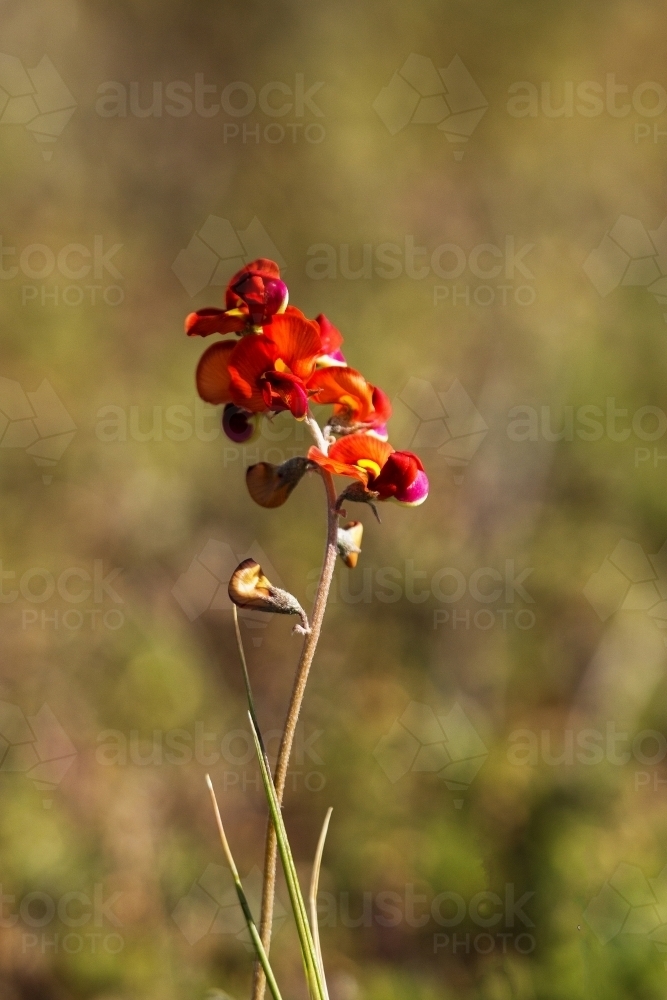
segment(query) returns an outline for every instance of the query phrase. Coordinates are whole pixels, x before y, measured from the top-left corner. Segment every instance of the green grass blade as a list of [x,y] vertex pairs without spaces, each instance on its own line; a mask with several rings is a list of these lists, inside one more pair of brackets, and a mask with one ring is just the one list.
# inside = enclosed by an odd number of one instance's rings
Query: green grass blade
[[306,909],[299,883],[281,811],[266,758],[261,746],[260,738],[250,712],[249,713],[250,722],[263,781],[270,812],[275,829],[277,842],[299,936],[306,973],[312,994],[316,1000],[327,1000],[326,989],[323,984],[316,950],[307,917]]
[[219,834],[224,853],[233,878],[237,894],[258,959],[261,964],[274,1000],[282,1000],[280,992],[254,920],[227,840],[213,786],[209,775],[206,775],[206,781],[210,793]]

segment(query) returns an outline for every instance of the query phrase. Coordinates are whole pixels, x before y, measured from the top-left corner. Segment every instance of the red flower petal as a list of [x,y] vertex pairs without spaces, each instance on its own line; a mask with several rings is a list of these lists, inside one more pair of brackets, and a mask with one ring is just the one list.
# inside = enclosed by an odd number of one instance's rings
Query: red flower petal
[[229,361],[232,353],[238,346],[236,342],[228,341],[219,341],[208,348],[201,357],[196,372],[196,384],[198,393],[204,401],[214,404],[232,402],[230,380]]
[[389,456],[380,473],[373,483],[373,489],[380,494],[380,499],[394,498],[399,499],[408,492],[418,478],[419,473],[424,473],[423,466],[419,458],[411,452],[395,452]]
[[263,396],[262,376],[268,371],[273,370],[277,354],[276,345],[264,335],[248,335],[235,345],[233,355],[229,363],[232,401],[251,412],[261,412],[268,408]]
[[273,410],[289,409],[295,418],[302,419],[306,415],[308,408],[308,394],[305,386],[301,379],[288,373],[269,371],[264,376],[263,398],[268,407]]
[[343,338],[340,332],[323,313],[314,318],[320,329],[321,347],[320,353],[324,355],[331,355],[340,349],[343,342]]
[[352,368],[335,366],[316,370],[308,381],[308,388],[318,390],[314,396],[314,402],[322,404],[335,404],[334,412],[338,415],[344,415],[350,423],[365,423],[369,418],[373,410],[372,397],[373,388],[358,371]]
[[245,282],[248,277],[257,277],[265,279],[280,279],[280,267],[273,261],[266,258],[258,258],[247,264],[232,276],[228,284],[226,294],[227,309],[237,305],[243,300],[237,292],[237,287]]
[[329,455],[326,455],[314,446],[310,446],[307,457],[322,468],[331,473],[346,476],[360,481],[365,484],[368,482],[368,472],[353,465],[342,461],[337,460]]
[[275,344],[276,354],[292,373],[306,380],[311,374],[315,365],[315,360],[320,351],[320,339],[317,325],[296,311],[274,316],[265,330],[265,336]]
[[240,332],[246,324],[246,317],[236,310],[231,312],[212,307],[199,310],[188,315],[185,321],[185,330],[188,336],[200,336],[205,337],[215,333],[223,334]]
[[381,470],[394,450],[389,443],[367,434],[353,434],[342,438],[333,444],[328,455],[333,459],[350,465],[354,465],[365,459],[374,462]]

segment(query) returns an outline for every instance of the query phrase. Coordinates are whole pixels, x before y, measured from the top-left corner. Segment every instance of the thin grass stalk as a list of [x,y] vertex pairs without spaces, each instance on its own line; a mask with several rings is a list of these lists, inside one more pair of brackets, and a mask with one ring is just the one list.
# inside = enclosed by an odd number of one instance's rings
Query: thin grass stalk
[[222,821],[217,799],[210,776],[206,774],[206,781],[210,793],[217,826],[224,854],[233,878],[237,894],[259,962],[260,962],[274,1000],[283,1000],[264,948],[241,883],[238,871],[230,849]]
[[315,1000],[326,1000],[326,990],[323,983],[314,942],[308,921],[307,913],[281,811],[267,761],[262,751],[261,744],[250,713],[249,717],[262,777],[272,820],[276,833],[277,844],[286,880],[292,908],[295,919],[310,988]]
[[329,806],[324,820],[318,842],[314,860],[309,891],[309,902],[311,930],[314,942],[322,980],[328,1000],[328,990],[324,970],[318,923],[317,906],[317,897],[320,872],[325,842],[333,809]]

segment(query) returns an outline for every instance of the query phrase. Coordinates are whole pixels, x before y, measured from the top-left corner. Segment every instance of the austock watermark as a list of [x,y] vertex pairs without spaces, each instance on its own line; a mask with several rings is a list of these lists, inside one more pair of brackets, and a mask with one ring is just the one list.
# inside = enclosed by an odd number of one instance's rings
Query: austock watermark
[[237,446],[222,432],[221,411],[204,402],[197,396],[189,401],[167,405],[105,404],[96,411],[94,432],[98,441],[105,444],[133,442],[141,444],[149,442],[185,443],[194,440],[209,444],[222,439],[225,446],[222,450],[222,461],[225,468],[240,461],[245,466],[264,460],[279,464],[287,459],[303,452],[304,443],[312,440],[300,422],[289,422],[274,414],[259,414],[256,435],[249,444]]
[[[654,297],[659,306],[667,306],[667,218],[663,219],[656,229],[647,230],[641,220],[627,215],[620,215],[609,231],[604,234],[598,246],[589,253],[582,266],[587,276],[600,296],[604,298],[620,287],[646,288]],[[663,312],[663,319],[667,320],[667,312]]]
[[[375,747],[373,756],[389,781],[394,784],[411,772],[436,774],[450,792],[461,793],[466,791],[488,758],[488,749],[463,707],[457,702],[447,709],[438,709],[412,700]],[[463,799],[454,797],[455,808],[462,808]]]
[[[431,571],[417,568],[414,560],[405,559],[402,566],[357,566],[353,571],[340,567],[332,588],[330,600],[347,604],[372,603],[393,604],[404,600],[412,604],[438,603],[432,613],[433,629],[446,628],[465,630],[476,629],[485,631],[498,626],[504,630],[513,625],[522,630],[533,628],[536,622],[536,614],[528,607],[516,607],[517,600],[529,605],[536,602],[523,584],[533,571],[532,567],[517,569],[515,559],[505,559],[502,569],[486,565],[466,572],[455,566],[443,566]],[[308,573],[307,599],[314,601],[320,570],[315,568]],[[470,600],[481,607],[464,607]]]
[[[247,951],[254,950],[247,928],[245,917],[240,907],[235,886],[229,871],[226,867],[211,863],[191,886],[188,892],[179,899],[171,913],[172,919],[190,945],[194,946],[210,935],[232,937],[243,944]],[[260,918],[263,879],[259,867],[255,866],[245,875],[240,876],[251,912],[258,924]],[[273,932],[274,937],[279,933],[287,917],[287,911],[278,894],[275,901]]]
[[464,473],[488,433],[488,425],[467,391],[458,379],[454,378],[448,388],[443,390],[427,380],[411,376],[392,402],[392,415],[390,427],[391,438],[397,448],[419,451],[429,463],[439,455],[452,471],[454,482],[461,486]]
[[15,605],[20,611],[21,627],[70,632],[107,629],[115,632],[125,624],[125,612],[117,605],[124,605],[124,600],[114,587],[123,570],[119,567],[106,568],[102,559],[95,559],[90,566],[77,565],[54,571],[44,567],[34,566],[21,571],[10,569],[0,559],[0,605]]
[[619,768],[634,767],[634,791],[645,789],[656,791],[667,784],[667,777],[662,777],[666,770],[661,767],[667,757],[667,736],[658,730],[646,729],[633,734],[619,729],[615,721],[607,721],[603,729],[590,726],[568,727],[556,732],[549,728],[534,729],[528,728],[517,729],[507,736],[507,761],[517,767],[536,767],[543,765],[554,767],[594,767],[604,763]]
[[21,449],[31,456],[37,466],[45,470],[42,476],[43,482],[48,485],[52,480],[52,475],[46,470],[54,467],[74,438],[77,428],[71,416],[49,382],[44,379],[35,391],[25,391],[18,381],[0,376],[0,449]]
[[76,108],[76,101],[48,56],[44,55],[34,68],[27,67],[16,55],[1,53],[0,58],[0,125],[24,127],[42,147],[42,156],[47,162],[53,157],[52,145],[65,128]]
[[312,280],[370,280],[375,277],[388,281],[403,278],[420,282],[429,280],[429,291],[434,305],[468,306],[475,305],[483,307],[514,304],[528,307],[536,301],[535,276],[525,260],[535,247],[534,243],[519,241],[514,235],[506,235],[500,245],[487,241],[467,249],[449,241],[443,241],[433,248],[419,245],[414,235],[406,235],[399,241],[353,245],[347,244],[314,243],[308,247],[305,274]]
[[21,304],[57,307],[101,306],[117,306],[125,300],[125,290],[119,282],[125,280],[114,259],[123,247],[121,243],[108,244],[103,235],[93,235],[86,243],[76,242],[53,245],[41,242],[18,247],[6,244],[0,235],[0,281],[19,283]]
[[43,804],[46,809],[53,803],[48,794],[55,789],[73,764],[77,751],[69,737],[49,706],[45,703],[36,713],[26,715],[18,705],[0,700],[0,775],[21,774],[33,783],[35,790],[45,793]]
[[[284,588],[281,578],[266,553],[256,540],[244,552],[233,548],[225,541],[209,538],[200,550],[192,559],[187,569],[178,577],[172,588],[172,595],[191,623],[208,611],[221,612],[231,612],[232,604],[228,591],[229,579],[239,563],[248,558],[255,559],[275,585]],[[245,628],[249,630],[254,646],[260,646],[263,640],[263,633],[274,616],[266,612],[254,611],[250,609],[240,609],[239,616]]]
[[129,116],[139,119],[170,117],[182,118],[194,115],[204,119],[222,120],[221,137],[223,143],[259,144],[306,143],[319,144],[326,138],[326,130],[320,120],[325,114],[314,98],[325,85],[323,81],[307,82],[305,74],[296,72],[290,81],[268,81],[258,88],[245,81],[234,81],[224,84],[206,82],[205,73],[195,73],[192,82],[181,80],[142,82],[105,81],[98,86],[95,113],[102,118],[125,118]]
[[632,134],[635,144],[652,137],[654,143],[667,136],[667,128],[660,128],[658,122],[648,122],[664,114],[667,108],[667,91],[661,83],[654,81],[642,81],[634,85],[617,81],[615,72],[605,73],[604,83],[596,80],[578,80],[542,81],[537,84],[530,81],[519,81],[512,83],[508,89],[507,113],[515,119],[544,117],[550,119],[595,118],[605,115],[616,120],[628,118],[632,123]]
[[600,943],[606,945],[613,940],[619,945],[628,940],[635,941],[640,938],[650,941],[656,950],[663,955],[667,952],[667,865],[654,877],[647,877],[638,866],[621,861],[617,866],[610,878],[605,882],[595,897],[590,900],[583,914],[585,921]]
[[661,631],[667,629],[667,541],[656,553],[647,554],[639,543],[626,539],[621,539],[610,554],[604,559],[599,569],[590,576],[582,591],[600,620],[605,622],[618,612],[630,612],[646,614],[650,622]]
[[479,891],[468,898],[453,890],[435,891],[429,887],[406,883],[402,890],[363,891],[359,893],[319,891],[317,900],[318,922],[321,928],[343,927],[352,929],[378,927],[383,928],[407,928],[424,932],[432,928],[432,954],[447,952],[454,954],[488,954],[492,952],[530,954],[536,948],[536,939],[532,931],[536,926],[526,909],[535,893],[530,891],[518,893],[514,883],[506,883],[502,888],[502,893],[486,890]]
[[228,219],[211,214],[191,238],[187,246],[179,252],[172,265],[172,270],[191,298],[208,286],[224,289],[233,274],[253,259],[263,257],[273,260],[284,270],[286,261],[257,216],[253,216],[245,229],[235,228]]
[[123,894],[117,891],[107,895],[106,887],[101,883],[95,883],[88,891],[74,890],[58,895],[37,889],[21,895],[5,892],[6,886],[0,885],[0,929],[19,931],[22,954],[56,955],[99,954],[117,955],[125,948],[125,939],[119,931],[124,925],[114,909]]
[[[400,890],[366,891],[319,891],[317,898],[318,923],[321,929],[342,927],[348,929],[399,928],[431,935],[433,955],[450,950],[453,954],[487,954],[491,952],[529,954],[535,949],[534,922],[528,911],[534,892],[518,892],[513,883],[506,883],[499,892],[483,890],[467,898],[455,890],[435,891],[429,886],[406,883]],[[210,864],[172,910],[172,918],[190,945],[197,944],[209,935],[227,935],[243,943],[248,950],[252,948],[245,921],[229,872],[220,865]],[[262,881],[260,870],[256,866],[241,878],[253,915],[259,915]],[[286,920],[287,911],[282,901],[277,899],[275,931],[279,932]]]
[[459,147],[454,149],[454,159],[460,161],[464,154],[463,144],[467,142],[486,112],[488,101],[459,56],[455,55],[445,67],[438,68],[430,58],[412,52],[375,98],[372,107],[391,135],[395,135],[409,125],[431,125],[443,133],[449,142]]
[[652,404],[648,404],[632,409],[626,406],[618,406],[616,397],[606,397],[602,405],[590,403],[575,406],[568,403],[558,407],[550,404],[538,406],[522,404],[508,410],[506,432],[512,442],[536,442],[540,440],[553,443],[561,441],[572,442],[576,440],[593,443],[603,440],[619,444],[628,443],[634,445],[632,454],[634,469],[650,464],[657,469],[662,461],[667,461],[667,450],[663,453],[655,443],[667,435],[667,414],[662,408]]
[[[215,781],[226,793],[232,789],[260,791],[262,787],[260,770],[257,765],[255,746],[249,729],[236,728],[221,732],[211,731],[204,721],[196,721],[191,728],[155,729],[148,736],[135,729],[127,731],[109,729],[98,733],[95,759],[99,765],[109,767],[164,767],[185,766],[194,763],[211,770]],[[287,788],[296,791],[320,792],[326,785],[326,777],[321,769],[325,764],[318,745],[324,731],[318,728],[307,732],[303,723],[299,722],[296,729],[294,746],[287,778]],[[282,735],[280,730],[268,730],[263,735],[269,758],[274,761]]]

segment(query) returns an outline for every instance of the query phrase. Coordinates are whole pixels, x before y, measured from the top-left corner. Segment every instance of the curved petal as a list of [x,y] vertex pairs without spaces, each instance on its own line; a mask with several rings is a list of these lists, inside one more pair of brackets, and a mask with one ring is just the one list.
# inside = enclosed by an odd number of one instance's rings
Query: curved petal
[[274,316],[269,326],[266,327],[265,336],[272,341],[276,348],[276,358],[280,358],[293,374],[305,380],[311,375],[315,365],[315,360],[320,351],[320,342],[319,329],[316,324],[308,320],[302,315],[296,315],[296,311]]
[[233,402],[252,412],[260,412],[268,409],[263,394],[263,386],[260,380],[265,373],[273,369],[277,354],[275,345],[263,334],[245,336],[234,348],[234,354],[229,363],[230,377],[230,389]]
[[340,352],[340,348],[343,342],[343,338],[340,332],[328,319],[325,315],[321,313],[314,319],[320,330],[321,348],[320,353],[323,355],[334,355]]
[[393,499],[402,505],[407,506],[418,506],[426,500],[429,490],[429,483],[425,471],[419,471],[415,480],[411,486],[401,494],[397,494]]
[[300,456],[288,460],[279,467],[266,462],[261,462],[249,467],[246,472],[246,484],[251,497],[260,506],[271,509],[281,506],[288,498],[308,469],[309,465],[307,458]]
[[368,434],[353,434],[342,438],[333,444],[329,452],[329,457],[335,461],[350,465],[355,465],[364,460],[370,461],[382,469],[387,461],[394,451],[393,447],[388,443]]
[[199,396],[205,401],[214,404],[228,403],[232,401],[230,379],[229,362],[232,352],[239,346],[236,342],[226,341],[219,341],[208,348],[201,357],[196,370],[196,385]]
[[322,468],[333,474],[346,476],[360,481],[366,486],[369,476],[368,471],[351,464],[336,459],[323,453],[316,446],[311,446],[307,454],[308,459],[314,462]]
[[374,426],[378,427],[386,424],[392,414],[392,408],[390,399],[384,391],[376,386],[372,386],[372,403],[374,411]]
[[350,423],[366,423],[373,409],[373,388],[358,371],[349,367],[334,366],[317,369],[308,381],[308,388],[317,390],[313,401],[322,404],[334,404],[334,413],[347,416]]

